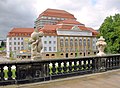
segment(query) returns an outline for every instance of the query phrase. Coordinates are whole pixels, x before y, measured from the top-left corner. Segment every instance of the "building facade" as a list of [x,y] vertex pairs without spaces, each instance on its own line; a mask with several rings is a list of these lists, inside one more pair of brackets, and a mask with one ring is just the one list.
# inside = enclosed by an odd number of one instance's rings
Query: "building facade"
[[[68,58],[84,56],[92,55],[96,55],[97,51],[96,44],[96,40],[97,42],[96,36],[98,33],[94,30],[91,28],[85,27],[85,25],[80,25],[82,24],[77,21],[73,20],[68,20],[61,22],[55,25],[46,25],[41,29],[39,30],[42,31],[44,33],[43,42],[43,58]],[[50,45],[45,46],[45,43]],[[50,38],[56,38],[54,39],[48,39]],[[45,37],[46,39],[46,40],[44,39]],[[52,43],[49,43],[50,42]],[[54,44],[56,45],[53,45]],[[52,47],[53,46],[55,47]],[[53,52],[50,52],[51,51]]]
[[66,20],[69,19],[76,20],[76,19],[73,14],[70,13],[64,10],[52,9],[47,9],[39,15],[35,22],[35,26],[38,28],[42,28],[45,26],[43,25],[49,24],[50,25],[54,25],[58,23],[60,21]]
[[11,55],[12,53],[15,57],[17,56],[15,56],[17,52],[19,52],[23,50],[28,50],[27,46],[28,47],[27,45],[26,47],[26,41],[25,40],[30,38],[31,33],[35,30],[32,28],[14,28],[8,33],[7,38],[6,48],[7,50],[7,57],[9,58]]
[[[77,19],[71,14],[63,10],[47,9],[47,10],[40,14],[36,21],[35,20],[35,25],[38,29],[38,30],[43,32],[44,34],[44,36],[42,38],[43,47],[42,54],[42,58],[46,59],[51,58],[68,58],[84,56],[92,55],[96,55],[97,51],[96,46],[96,41],[97,41],[96,37],[98,34],[98,32],[91,28],[87,27],[83,24],[75,20]],[[7,40],[7,57],[9,57],[11,52],[15,53],[19,51],[30,51],[30,47],[28,42],[31,34],[34,30],[33,28],[14,28],[8,33]],[[44,15],[47,19],[43,19],[44,17]],[[20,54],[17,56],[16,56],[18,59]],[[44,23],[41,24],[42,21],[43,22],[44,20]],[[47,21],[48,17],[49,19],[49,21]],[[57,19],[58,17],[59,19],[59,20]],[[49,23],[45,23],[46,22],[48,22]]]

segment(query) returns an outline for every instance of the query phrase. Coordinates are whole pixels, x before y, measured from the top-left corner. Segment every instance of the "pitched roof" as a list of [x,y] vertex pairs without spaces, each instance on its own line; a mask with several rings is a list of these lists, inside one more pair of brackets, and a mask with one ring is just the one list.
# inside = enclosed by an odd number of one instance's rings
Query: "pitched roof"
[[91,31],[93,35],[98,35],[100,33],[98,32],[92,28],[88,27],[86,28]]
[[31,34],[34,30],[34,28],[13,28],[8,34],[7,36],[9,37],[14,36],[30,36]]
[[56,33],[56,28],[59,26],[57,25],[46,25],[41,29],[39,30],[42,31],[44,33]]
[[70,13],[64,10],[52,9],[46,9],[45,11],[40,14],[38,18],[41,18],[39,17],[43,16],[56,17],[63,18],[76,19],[73,14]]
[[[65,30],[69,30],[75,25],[46,25],[41,29],[38,30],[41,31],[46,35],[57,35],[56,30],[58,29]],[[29,37],[34,30],[34,28],[13,28],[8,34],[7,36],[9,37],[12,36],[23,36],[26,37],[24,36]],[[79,30],[91,31],[94,36],[98,35],[99,33],[95,30],[91,28],[83,26],[77,26],[81,29]]]
[[32,32],[34,31],[34,28],[14,28],[9,32],[19,33]]
[[59,25],[58,28],[64,30],[68,30],[72,28],[74,26],[72,25],[67,25],[63,24],[65,25]]
[[66,20],[60,21],[59,20],[58,24],[68,24],[81,25],[85,25],[75,20],[69,19]]
[[[45,33],[56,33],[57,28],[58,29],[65,30],[71,30],[74,25],[68,25],[62,24],[64,25],[46,25],[41,29],[39,29]],[[83,26],[78,26],[80,29],[81,30],[93,32],[91,33],[96,36],[97,35],[99,34],[97,31],[91,28],[90,28]]]

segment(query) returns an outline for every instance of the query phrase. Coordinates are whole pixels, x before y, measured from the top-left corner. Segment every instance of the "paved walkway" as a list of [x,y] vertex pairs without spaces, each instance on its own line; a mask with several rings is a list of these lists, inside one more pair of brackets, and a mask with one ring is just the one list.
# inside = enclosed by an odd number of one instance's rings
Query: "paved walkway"
[[17,85],[3,86],[5,87],[1,86],[0,88],[120,88],[120,69],[118,70],[117,70],[106,72],[93,74],[81,76],[68,78],[66,79],[55,80],[46,82],[39,83],[27,84],[21,85]]

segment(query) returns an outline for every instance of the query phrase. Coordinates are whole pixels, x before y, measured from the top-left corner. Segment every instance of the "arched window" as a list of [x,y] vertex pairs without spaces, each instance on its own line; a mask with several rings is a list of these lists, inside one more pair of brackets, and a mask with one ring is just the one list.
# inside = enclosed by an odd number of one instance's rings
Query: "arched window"
[[85,38],[83,44],[84,42],[84,46],[86,46],[86,40]]
[[87,40],[88,44],[88,48],[90,48],[90,39]]
[[82,39],[79,39],[79,46],[82,46]]
[[73,39],[70,39],[70,46],[73,46]]
[[68,46],[68,39],[65,39],[65,46]]
[[60,39],[60,46],[63,46],[63,39]]
[[78,46],[77,39],[75,39],[75,46]]

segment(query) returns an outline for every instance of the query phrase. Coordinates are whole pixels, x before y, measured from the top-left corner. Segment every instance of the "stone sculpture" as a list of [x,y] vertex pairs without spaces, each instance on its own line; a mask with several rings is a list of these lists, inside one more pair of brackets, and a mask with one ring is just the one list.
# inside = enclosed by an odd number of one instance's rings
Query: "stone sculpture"
[[31,60],[38,59],[40,59],[42,57],[41,52],[41,51],[43,47],[42,43],[42,39],[41,39],[43,35],[43,32],[39,32],[37,28],[36,27],[34,31],[31,35],[30,41],[31,47]]
[[99,54],[98,52],[97,56],[102,56],[106,55],[104,52],[104,50],[107,44],[106,43],[104,38],[103,37],[102,35],[98,40],[96,44],[96,45],[98,48]]
[[[103,37],[102,35],[98,40],[96,44],[97,47],[99,52],[97,55],[98,56],[102,56],[106,55],[104,52],[104,50],[107,44],[106,43],[104,38]],[[97,60],[96,63],[97,63],[96,66],[98,67],[98,71],[106,71],[106,58],[101,58]]]

